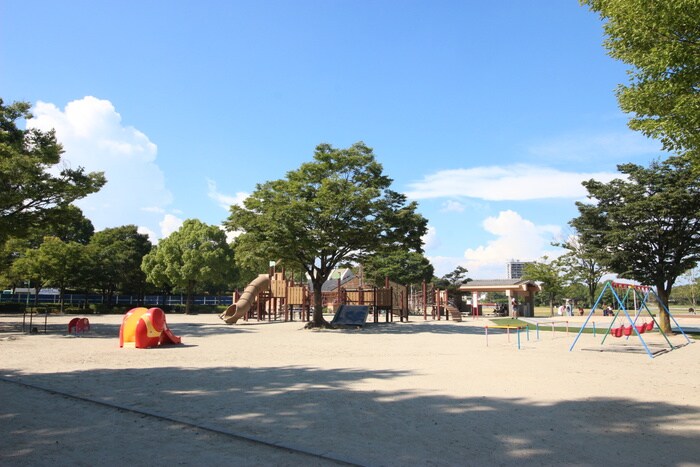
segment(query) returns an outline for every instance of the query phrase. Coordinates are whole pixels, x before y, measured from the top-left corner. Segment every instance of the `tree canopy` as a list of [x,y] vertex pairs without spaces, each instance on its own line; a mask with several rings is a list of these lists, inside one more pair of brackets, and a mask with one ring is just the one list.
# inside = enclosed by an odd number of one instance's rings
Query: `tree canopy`
[[383,251],[368,257],[363,262],[364,274],[373,284],[378,285],[383,284],[386,277],[397,283],[406,285],[418,283],[424,280],[428,281],[432,279],[434,272],[434,268],[430,262],[423,254],[413,251],[402,249],[394,249],[389,251]]
[[17,258],[12,266],[12,275],[30,280],[34,285],[38,289],[45,285],[53,286],[60,289],[60,307],[62,312],[64,308],[64,297],[66,288],[77,286],[84,280],[86,275],[85,264],[86,246],[73,241],[65,242],[56,237],[45,237],[43,243],[37,248],[30,248],[24,251],[21,257]]
[[159,287],[170,286],[187,294],[186,312],[190,312],[192,295],[198,287],[209,286],[226,286],[234,277],[236,273],[233,250],[227,242],[225,233],[217,227],[208,225],[196,219],[187,219],[180,229],[161,241],[143,259],[141,267],[149,282]]
[[618,86],[617,94],[621,109],[633,114],[630,122],[630,127],[662,142],[665,149],[682,154],[692,154],[697,162],[700,157],[700,74],[700,2],[692,0],[653,1],[647,0],[580,0],[605,21],[604,28],[607,37],[604,44],[610,56],[632,66],[629,85]]
[[111,298],[116,290],[143,291],[146,277],[141,268],[143,257],[150,252],[152,246],[146,235],[138,233],[136,225],[127,225],[119,227],[105,229],[94,234],[88,246],[88,250],[93,268],[92,282],[94,287],[100,289],[103,295],[107,297],[107,303],[111,303]]
[[73,169],[66,167],[55,169],[61,161],[63,147],[57,142],[54,131],[44,132],[34,129],[22,130],[17,125],[18,120],[31,118],[30,107],[27,102],[16,102],[6,107],[0,98],[0,242],[4,242],[10,235],[23,236],[29,227],[48,221],[45,218],[59,209],[64,209],[72,202],[97,191],[104,185],[105,179],[102,173],[87,173],[80,167]]
[[[648,285],[655,286],[664,306],[668,306],[668,297],[677,278],[696,265],[700,258],[700,174],[687,158],[674,157],[662,162],[654,162],[647,168],[632,164],[621,165],[617,168],[628,179],[616,179],[606,184],[593,180],[584,183],[594,204],[577,202],[580,215],[571,221],[571,225],[579,232],[581,241],[598,261],[613,272]],[[666,313],[660,313],[665,318],[661,324],[665,330],[671,329]]]
[[543,292],[548,298],[550,309],[550,314],[554,315],[554,303],[557,298],[561,298],[566,286],[566,281],[563,267],[560,261],[556,260],[550,261],[546,256],[540,261],[526,264],[523,271],[523,279],[533,280],[541,284]]
[[569,251],[559,258],[558,262],[563,266],[567,280],[571,284],[583,284],[587,291],[587,298],[590,305],[594,304],[596,297],[596,290],[600,281],[607,271],[596,257],[594,250],[591,250],[591,246],[582,243],[577,235],[573,235],[564,242],[560,243],[555,243],[554,246],[559,246]]
[[285,178],[259,184],[242,206],[232,206],[230,215],[226,223],[228,230],[244,232],[237,238],[236,253],[245,262],[254,257],[266,257],[270,260],[281,260],[289,266],[301,266],[309,276],[314,288],[314,326],[326,325],[322,312],[321,287],[335,267],[342,263],[353,262],[357,263],[376,252],[401,248],[422,253],[422,237],[427,231],[427,220],[417,212],[417,203],[408,203],[405,196],[389,189],[392,180],[383,173],[383,168],[375,159],[372,149],[360,141],[345,149],[337,149],[326,143],[316,146],[313,161],[302,164],[298,169],[288,172]]

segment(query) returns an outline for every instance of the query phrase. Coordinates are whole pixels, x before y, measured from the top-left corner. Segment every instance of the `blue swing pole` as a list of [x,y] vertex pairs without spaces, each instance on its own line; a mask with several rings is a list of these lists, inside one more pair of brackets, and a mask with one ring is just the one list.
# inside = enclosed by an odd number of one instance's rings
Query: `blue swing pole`
[[[650,288],[645,295],[643,302],[644,308],[647,312],[659,331],[672,351],[676,348],[671,342],[666,334],[654,317],[654,315],[649,308],[646,303],[649,298],[649,292],[653,292],[657,302],[661,303],[661,305],[671,318],[673,318],[666,307],[661,301],[656,293]],[[675,318],[673,321],[676,322]],[[678,326],[678,323],[675,325]],[[680,331],[683,332],[683,329]],[[688,338],[686,335],[686,339]],[[685,333],[682,334],[685,335]]]
[[[596,301],[590,311],[587,317],[576,336],[571,346],[570,347],[569,351],[572,351],[582,333],[591,317],[595,311],[602,298],[606,288],[610,286],[610,281],[607,281],[604,287]],[[539,338],[539,327],[537,328],[538,334],[538,340]]]
[[631,317],[625,308],[621,309],[625,314],[630,324],[630,325],[637,336],[640,340],[649,357],[653,359],[653,355],[649,348],[648,347],[645,341],[637,329]]

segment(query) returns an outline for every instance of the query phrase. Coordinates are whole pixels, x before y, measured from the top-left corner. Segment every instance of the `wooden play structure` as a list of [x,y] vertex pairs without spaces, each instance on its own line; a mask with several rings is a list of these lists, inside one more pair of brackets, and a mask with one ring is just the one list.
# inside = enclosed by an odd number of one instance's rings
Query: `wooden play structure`
[[449,319],[458,322],[462,322],[462,313],[452,300],[450,299],[448,290],[437,288],[423,281],[420,290],[412,291],[409,298],[409,308],[416,314],[422,314],[425,321],[429,317],[434,320]]
[[234,304],[228,307],[220,317],[227,324],[234,324],[241,319],[245,321],[251,319],[274,321],[281,319],[285,321],[294,320],[294,314],[298,313],[299,319],[308,321],[310,314],[310,297],[308,284],[295,282],[294,277],[288,279],[284,271],[278,273],[270,270],[270,274],[261,274],[249,284],[242,293],[235,292],[233,299]]
[[[660,299],[653,288],[649,286],[607,281],[572,344],[569,350],[572,351],[591,317],[593,316],[597,307],[601,302],[606,292],[610,293],[618,308],[600,343],[602,347],[608,337],[629,339],[633,334],[638,338],[648,356],[653,359],[655,353],[651,351],[643,335],[656,329],[668,346],[668,351],[676,348],[661,328],[647,305],[649,299],[653,296],[662,307],[662,313],[666,313],[671,321],[675,324],[677,330],[685,339],[688,344],[692,342]],[[633,302],[634,318],[628,311],[629,301]],[[640,325],[639,321],[641,316],[644,320]],[[620,317],[620,324],[615,326]],[[646,318],[651,319],[647,323]]]
[[408,321],[407,292],[406,287],[386,279],[383,287],[363,283],[362,278],[354,277],[344,280],[339,277],[325,284],[322,293],[324,305],[335,312],[341,306],[368,306],[375,323],[380,322],[380,315],[384,314],[386,322],[393,322],[395,315],[402,321]]
[[[234,304],[228,307],[219,317],[227,324],[234,324],[240,320],[277,321],[293,321],[296,315],[299,320],[309,321],[311,316],[312,292],[307,283],[294,281],[295,277],[287,278],[285,271],[279,272],[271,270],[269,274],[262,274],[248,284],[242,293],[234,293]],[[344,283],[337,279],[327,281],[322,292],[323,305],[332,312],[342,305],[353,305],[368,306],[375,322],[379,322],[380,315],[384,314],[387,322],[393,321],[395,314],[402,320],[408,320],[406,301],[406,287],[385,280],[385,287],[361,286],[350,280]]]

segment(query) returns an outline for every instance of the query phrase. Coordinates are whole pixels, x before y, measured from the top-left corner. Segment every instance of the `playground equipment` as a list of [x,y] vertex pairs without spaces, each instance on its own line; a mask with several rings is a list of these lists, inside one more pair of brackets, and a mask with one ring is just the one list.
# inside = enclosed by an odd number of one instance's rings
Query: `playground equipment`
[[510,331],[513,330],[516,332],[517,340],[517,347],[519,351],[521,348],[521,340],[520,336],[521,330],[525,330],[527,339],[529,341],[529,326],[520,326],[498,325],[494,325],[488,326],[487,324],[484,328],[486,342],[486,346],[488,346],[488,333],[489,329],[505,329],[506,331],[508,342],[510,342]]
[[247,285],[240,297],[236,302],[236,303],[228,307],[220,317],[228,324],[235,324],[239,319],[243,318],[250,309],[257,296],[264,290],[268,289],[270,284],[270,276],[267,274],[262,274]]
[[365,305],[340,305],[338,308],[331,323],[332,325],[355,326],[363,327],[366,322],[367,317],[369,313],[369,306]]
[[[652,295],[662,307],[662,312],[666,313],[686,340],[688,344],[692,343],[678,323],[652,287],[648,286],[607,281],[572,344],[569,350],[572,351],[587,324],[603,297],[606,291],[610,291],[618,305],[618,309],[615,313],[613,318],[601,341],[602,346],[609,334],[617,338],[624,337],[628,339],[633,333],[638,337],[645,351],[650,358],[654,356],[642,335],[653,330],[655,326],[668,345],[670,350],[676,349],[659,325],[647,305],[648,300]],[[633,294],[635,314],[633,319],[629,313],[626,307],[630,292]],[[638,325],[637,321],[644,310],[652,321]],[[621,311],[627,319],[617,327],[613,327]],[[627,291],[622,299],[616,291],[615,288]]]
[[167,325],[164,311],[159,308],[135,308],[126,313],[123,319],[120,329],[120,347],[132,344],[137,348],[149,348],[169,344],[181,344],[181,338],[173,334],[169,329]]
[[[283,321],[293,320],[295,311],[299,311],[299,319],[310,320],[311,294],[307,284],[294,282],[294,277],[287,279],[284,269],[277,273],[272,266],[268,274],[262,274],[247,285],[242,294],[234,294],[234,304],[228,307],[219,317],[227,324],[236,324],[240,319],[247,320],[255,317],[259,322],[266,317],[268,321],[277,320],[280,314]],[[333,308],[345,305],[367,306],[374,313],[374,322],[378,322],[380,313],[385,312],[387,321],[393,321],[394,312],[398,311],[402,321],[408,318],[405,302],[405,287],[396,286],[374,287],[342,287],[339,279],[337,285],[332,292],[323,287],[322,298],[325,305]],[[329,281],[332,290],[333,281]],[[351,285],[350,281],[345,285]]]
[[388,279],[386,287],[374,287],[340,288],[336,298],[337,303],[341,306],[358,306],[367,307],[368,313],[371,308],[373,315],[373,320],[375,323],[379,322],[379,315],[384,311],[386,322],[392,322],[394,317],[394,311],[398,312],[401,321],[408,320],[407,308],[404,306],[405,288],[400,290],[388,285]]
[[294,319],[294,310],[299,310],[300,319],[309,319],[309,291],[307,285],[294,283],[294,278],[290,279],[285,278],[285,272],[276,272],[271,268],[270,274],[261,274],[248,284],[241,295],[234,293],[234,304],[228,307],[219,317],[227,324],[235,324],[241,319],[246,320],[257,317],[260,322],[266,316],[269,321],[277,320],[280,310],[284,320]]
[[538,341],[540,337],[540,325],[545,326],[545,325],[550,326],[551,326],[552,336],[554,339],[556,327],[555,329],[555,324],[565,324],[566,330],[566,334],[568,337],[569,329],[568,321],[550,321],[546,322],[542,322],[544,323],[537,322],[536,325],[536,337]]
[[74,333],[77,334],[85,332],[90,330],[90,326],[88,318],[76,318],[71,319],[68,325],[68,333],[70,334]]

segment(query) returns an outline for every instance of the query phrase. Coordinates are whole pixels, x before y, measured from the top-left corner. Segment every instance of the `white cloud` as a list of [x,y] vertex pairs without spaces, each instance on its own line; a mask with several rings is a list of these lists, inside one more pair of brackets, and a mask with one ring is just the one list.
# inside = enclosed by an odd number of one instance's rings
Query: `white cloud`
[[627,160],[636,156],[658,154],[661,150],[661,146],[658,141],[649,139],[637,132],[628,131],[624,132],[614,132],[596,135],[584,134],[575,134],[565,135],[531,146],[528,150],[529,154],[559,162],[563,160],[572,161],[582,161],[589,162],[593,160],[610,161]]
[[166,214],[163,218],[159,223],[162,238],[166,238],[172,233],[178,230],[183,224],[183,220],[171,214]]
[[208,194],[209,198],[217,202],[219,206],[228,211],[231,205],[236,205],[243,206],[243,202],[250,194],[243,192],[238,192],[233,196],[224,194],[219,192],[216,182],[212,180],[207,180],[208,188]]
[[465,205],[458,201],[453,200],[449,200],[442,204],[441,212],[458,212],[460,213],[465,211]]
[[243,230],[229,231],[223,226],[218,227],[225,232],[226,238],[227,243],[232,244],[235,239],[236,238],[242,234],[243,234]]
[[157,243],[159,238],[159,237],[155,232],[150,229],[146,227],[138,227],[137,230],[138,233],[147,235],[149,239],[152,243]]
[[433,249],[439,247],[441,242],[438,237],[436,228],[432,226],[428,225],[426,234],[422,238],[423,243],[424,247],[424,250],[428,250]]
[[[457,266],[461,266],[466,267],[465,263],[464,258],[443,256],[428,256],[428,258],[435,271],[434,275],[437,277],[441,277],[455,270]],[[470,272],[467,277],[472,277]]]
[[409,190],[406,194],[409,198],[416,199],[467,197],[484,199],[489,201],[528,200],[555,198],[567,198],[576,199],[585,198],[587,192],[581,183],[592,178],[605,183],[621,175],[615,172],[594,172],[582,173],[561,171],[557,169],[521,164],[506,166],[494,166],[463,169],[444,170],[425,176],[423,180],[409,184]]
[[62,110],[53,104],[39,101],[32,111],[34,118],[27,121],[27,127],[45,130],[55,129],[57,138],[65,150],[63,162],[72,168],[83,167],[87,172],[100,171],[105,173],[107,184],[98,192],[76,202],[97,229],[132,224],[140,226],[151,234],[155,231],[160,217],[172,200],[172,195],[166,187],[164,174],[156,163],[157,147],[145,134],[133,127],[123,125],[121,117],[111,102],[90,96],[70,102]]
[[558,256],[558,252],[550,244],[551,240],[561,234],[561,228],[553,225],[545,225],[539,226],[528,220],[523,218],[517,213],[511,210],[507,210],[499,213],[498,217],[487,217],[482,224],[485,230],[497,237],[485,245],[467,249],[464,254],[467,268],[470,272],[470,277],[483,279],[505,277],[506,271],[506,263],[512,259],[518,259],[524,261],[534,261],[545,255],[552,257]]

